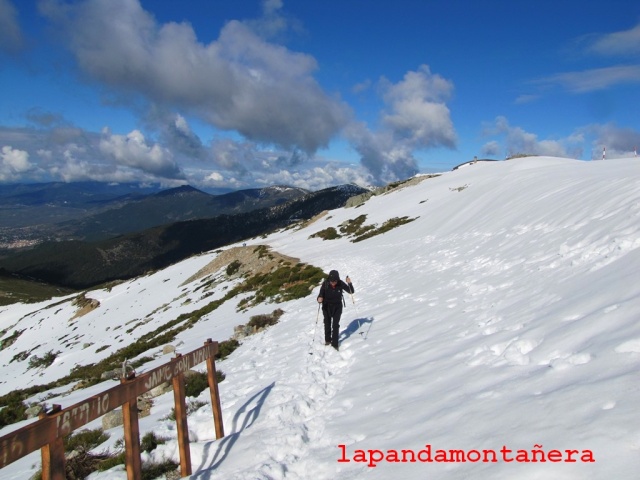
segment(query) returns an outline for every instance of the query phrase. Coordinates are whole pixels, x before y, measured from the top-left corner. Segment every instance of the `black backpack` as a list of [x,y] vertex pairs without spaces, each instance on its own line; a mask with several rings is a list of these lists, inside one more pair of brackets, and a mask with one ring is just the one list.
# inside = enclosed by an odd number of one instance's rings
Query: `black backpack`
[[332,277],[338,280],[337,288],[340,293],[340,296],[342,300],[343,306],[346,307],[346,304],[343,293],[342,283],[337,270],[331,270],[328,277],[324,280],[324,291],[327,292],[331,287],[329,282]]

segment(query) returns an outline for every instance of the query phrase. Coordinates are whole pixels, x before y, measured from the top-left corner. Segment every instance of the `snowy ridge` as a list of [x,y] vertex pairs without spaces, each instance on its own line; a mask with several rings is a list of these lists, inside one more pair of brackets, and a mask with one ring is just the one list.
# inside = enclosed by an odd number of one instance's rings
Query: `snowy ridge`
[[[340,352],[324,347],[314,290],[307,298],[276,305],[262,305],[240,314],[229,301],[178,337],[179,352],[199,347],[205,339],[223,340],[250,316],[280,307],[285,311],[278,324],[243,341],[243,345],[217,367],[228,376],[220,386],[226,437],[216,442],[209,405],[189,417],[194,479],[425,479],[633,479],[640,468],[640,431],[637,427],[640,371],[640,190],[638,186],[640,163],[632,159],[590,162],[544,157],[472,165],[370,199],[360,207],[334,210],[305,228],[284,230],[246,244],[268,244],[275,251],[352,278],[357,293],[346,298]],[[0,308],[3,340],[16,329],[26,329],[14,344],[0,351],[1,392],[59,377],[74,364],[92,362],[167,321],[223,295],[229,285],[222,272],[188,283],[183,283],[219,254],[211,252],[107,290],[87,291],[86,296],[100,301],[100,307],[71,322],[76,308],[58,298],[47,305],[18,305]],[[309,236],[329,227],[337,228],[363,214],[368,226],[406,215],[417,220],[356,244],[347,237],[328,241]],[[175,438],[175,425],[164,419],[173,401],[170,394],[160,397],[149,416],[141,420],[141,431]],[[51,349],[63,351],[51,368],[35,373],[24,362],[10,361],[17,353],[29,350],[38,356]],[[1,471],[3,478],[27,478],[39,456],[33,454]],[[64,388],[45,402],[68,405],[105,387],[70,393]],[[178,457],[174,440],[153,451],[152,458]],[[393,452],[428,450],[432,461],[398,457]],[[117,469],[91,479],[125,479],[125,472]],[[479,461],[473,452],[494,452],[497,460]],[[148,369],[170,358],[158,352]],[[123,434],[114,430],[111,444]]]

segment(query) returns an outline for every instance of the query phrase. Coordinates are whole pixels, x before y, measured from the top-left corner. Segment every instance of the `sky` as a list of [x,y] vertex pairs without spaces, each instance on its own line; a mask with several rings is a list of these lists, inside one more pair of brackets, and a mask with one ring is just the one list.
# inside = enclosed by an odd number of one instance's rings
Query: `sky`
[[283,184],[314,190],[344,183],[379,185],[421,173],[445,171],[476,157],[498,159],[520,154],[552,155],[587,160],[622,157],[634,156],[640,141],[637,107],[640,96],[640,3],[631,0],[514,2],[505,0],[436,2],[413,0],[346,1],[242,0],[189,0],[179,3],[167,0],[0,0],[0,182],[76,181],[141,182],[171,187],[187,183],[204,190],[249,188]]
[[[284,310],[277,325],[242,340],[242,345],[215,367],[227,376],[219,385],[225,437],[216,441],[208,390],[196,398],[205,404],[188,418],[193,480],[303,480],[402,479],[481,480],[584,480],[635,479],[640,468],[638,414],[640,399],[640,221],[639,160],[624,159],[590,162],[546,157],[497,162],[479,162],[373,198],[357,208],[334,209],[314,222],[246,241],[249,252],[259,244],[352,280],[356,293],[347,296],[340,326],[340,351],[325,346],[316,298],[319,286],[304,298],[277,304],[260,304],[238,312],[239,297],[229,300],[179,335],[172,343],[182,355],[201,347],[206,339],[225,340],[252,316]],[[95,363],[133,340],[218,299],[241,280],[226,278],[227,252],[210,251],[142,277],[85,292],[85,297],[99,301],[99,307],[78,318],[74,295],[37,304],[0,306],[0,339],[22,332],[13,343],[0,351],[0,396],[18,388],[56,381],[77,364]],[[166,418],[174,403],[171,392],[155,398],[149,417],[140,418],[140,436],[152,432],[168,441],[142,460],[178,459],[175,424]],[[496,462],[400,463],[373,460],[381,452],[426,449],[440,450],[476,451],[496,451]],[[350,236],[328,241],[313,234],[363,215],[367,226],[406,216],[415,220],[383,234],[352,244]],[[68,408],[115,385],[111,381],[77,391],[70,385],[34,395],[29,401]],[[28,479],[39,467],[39,451],[2,468],[3,480]],[[137,370],[139,374],[164,364],[174,356],[157,347],[139,356],[155,358]],[[52,366],[32,370],[24,354],[42,357],[51,351],[59,352]],[[92,476],[89,480],[125,480],[127,473],[120,469]],[[104,451],[124,436],[121,428],[113,428],[109,441],[95,450]],[[534,450],[562,461],[531,462]],[[26,421],[0,429],[0,437],[24,425]],[[571,463],[565,450],[578,450]],[[226,259],[213,268],[206,268],[219,257]],[[100,419],[86,427],[100,428]]]

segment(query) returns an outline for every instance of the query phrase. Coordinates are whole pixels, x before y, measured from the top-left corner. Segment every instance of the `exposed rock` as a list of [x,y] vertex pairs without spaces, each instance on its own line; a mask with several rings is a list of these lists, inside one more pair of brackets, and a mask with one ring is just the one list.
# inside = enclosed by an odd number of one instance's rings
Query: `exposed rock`
[[[102,418],[102,427],[104,431],[119,426],[123,425],[123,417],[122,408],[118,408],[105,414]],[[146,395],[137,398],[137,406],[140,418],[149,416],[153,403],[152,399]]]
[[356,207],[363,204],[370,198],[375,194],[372,192],[367,192],[362,194],[354,196],[348,199],[346,203],[345,204],[345,208],[351,208]]
[[123,425],[123,416],[121,407],[114,410],[105,414],[102,418],[102,426],[103,430],[108,430],[118,426]]
[[220,252],[216,258],[183,283],[184,285],[216,273],[230,264],[235,261],[239,262],[239,268],[236,273],[240,276],[249,273],[252,275],[268,273],[274,270],[284,262],[295,264],[299,263],[300,259],[287,256],[271,251],[269,247],[261,245],[247,246],[233,247]]
[[25,410],[25,415],[27,419],[35,418],[39,416],[44,410],[44,408],[39,404],[30,407]]
[[163,383],[157,386],[148,392],[149,396],[153,397],[154,398],[162,395],[172,390],[173,389],[172,384],[173,383],[167,382],[163,382]]
[[121,369],[113,369],[115,370],[110,370],[106,371],[101,374],[101,380],[106,380],[111,379],[116,380],[120,378],[122,371]]
[[83,316],[92,311],[96,309],[100,306],[100,302],[98,300],[86,297],[84,293],[75,298],[73,305],[79,307],[75,314],[71,319],[72,320]]

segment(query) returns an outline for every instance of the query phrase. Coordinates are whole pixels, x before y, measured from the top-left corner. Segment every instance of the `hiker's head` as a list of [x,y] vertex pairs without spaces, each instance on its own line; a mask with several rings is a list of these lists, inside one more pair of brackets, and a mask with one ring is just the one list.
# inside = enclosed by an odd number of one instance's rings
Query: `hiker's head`
[[333,282],[337,283],[339,280],[339,275],[338,271],[334,270],[331,270],[329,274],[329,281],[333,283]]

